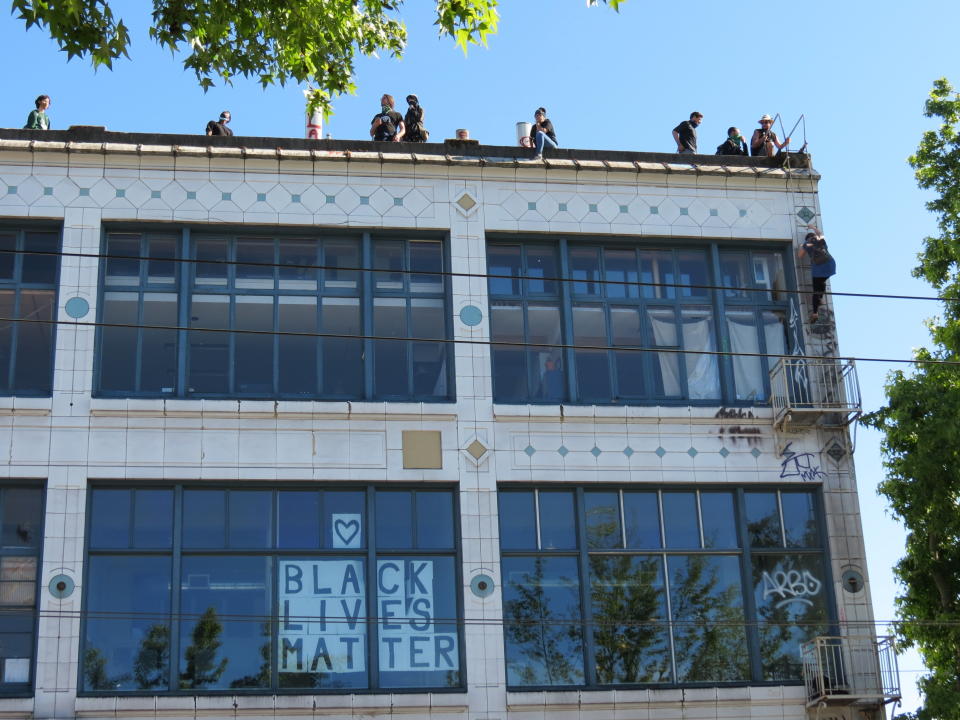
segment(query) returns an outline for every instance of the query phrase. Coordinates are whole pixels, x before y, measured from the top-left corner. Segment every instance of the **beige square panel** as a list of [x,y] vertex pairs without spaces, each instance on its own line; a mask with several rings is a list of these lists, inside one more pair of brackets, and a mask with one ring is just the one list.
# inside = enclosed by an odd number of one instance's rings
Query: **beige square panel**
[[442,469],[441,442],[441,431],[402,431],[403,465],[404,469]]

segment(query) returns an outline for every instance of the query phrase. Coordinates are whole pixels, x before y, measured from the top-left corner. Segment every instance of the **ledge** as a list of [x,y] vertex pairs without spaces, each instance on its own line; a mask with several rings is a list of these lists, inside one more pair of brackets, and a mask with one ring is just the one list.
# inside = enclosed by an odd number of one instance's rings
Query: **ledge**
[[[380,420],[399,421],[404,420],[457,421],[457,405],[453,403],[407,403],[332,401],[246,400],[187,399],[92,398],[90,414],[94,417],[158,417],[183,418],[288,419]],[[0,398],[0,413],[4,412]]]
[[0,397],[0,415],[31,416],[48,416],[52,413],[53,397],[42,398],[21,397]]
[[773,420],[773,410],[769,407],[683,406],[629,405],[578,405],[562,404],[550,405],[528,404],[493,404],[494,420],[498,422],[535,422],[542,423],[573,422],[646,424],[653,423],[686,422],[705,425],[770,426]]

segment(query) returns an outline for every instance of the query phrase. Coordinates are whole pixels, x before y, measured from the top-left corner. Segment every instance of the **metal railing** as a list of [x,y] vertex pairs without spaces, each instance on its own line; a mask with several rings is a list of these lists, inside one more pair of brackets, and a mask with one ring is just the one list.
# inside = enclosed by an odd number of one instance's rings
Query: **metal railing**
[[774,423],[777,427],[819,424],[845,426],[859,418],[862,413],[861,397],[855,363],[851,359],[827,358],[820,360],[781,358],[770,371],[771,389],[771,401],[774,411]]
[[823,703],[853,705],[881,705],[899,700],[901,696],[896,654],[893,638],[889,637],[874,638],[869,636],[821,636],[801,645],[803,671],[808,707]]

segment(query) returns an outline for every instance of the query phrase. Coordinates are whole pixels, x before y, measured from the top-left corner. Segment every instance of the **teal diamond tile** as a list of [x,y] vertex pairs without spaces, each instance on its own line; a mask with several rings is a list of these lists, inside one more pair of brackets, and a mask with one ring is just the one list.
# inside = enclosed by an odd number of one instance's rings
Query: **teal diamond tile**
[[567,203],[566,203],[560,202],[562,203],[558,203],[558,211],[562,212],[566,212],[567,210]]
[[588,208],[589,212],[593,212],[594,213],[598,212],[598,205],[593,203],[592,203],[588,205]]
[[662,458],[667,452],[664,448],[660,447],[659,447],[654,451],[658,456],[658,457]]
[[528,457],[532,457],[536,451],[531,445],[528,445],[523,451]]
[[650,214],[655,215],[659,214],[659,207],[657,206],[651,206],[650,209]]
[[299,194],[291,194],[291,203],[301,203],[301,195]]
[[619,212],[623,214],[625,214],[629,213],[629,207],[626,205],[620,205],[619,208]]
[[325,198],[325,202],[328,204],[335,204],[336,200],[336,196],[334,195],[326,195]]
[[16,194],[18,190],[18,187],[14,185],[11,185],[7,187],[7,194]]
[[370,200],[369,196],[360,196],[359,199],[359,204],[362,205],[369,205]]
[[761,456],[761,452],[758,448],[753,448],[750,452],[751,455],[755,458],[759,458],[760,454]]
[[403,206],[403,201],[405,200],[401,197],[397,197],[393,198],[393,204],[398,207]]
[[160,199],[161,197],[161,191],[157,190],[152,190],[151,193],[151,198],[154,199]]
[[537,208],[537,203],[535,202],[528,202],[527,205],[528,210],[536,210]]
[[569,450],[563,445],[562,445],[558,448],[557,452],[563,457],[567,457],[566,456],[569,452]]
[[89,196],[90,192],[90,188],[79,188],[79,196],[84,197]]
[[622,452],[628,458],[632,456],[636,452],[629,446],[627,446]]
[[232,193],[228,192],[222,192],[221,196],[223,201],[231,201],[232,199]]
[[727,448],[723,447],[722,447],[719,452],[720,455],[724,458],[728,457],[730,453],[730,452]]
[[687,454],[692,458],[694,458],[698,453],[698,452],[695,448],[691,447],[692,448],[688,449]]
[[119,188],[121,189],[116,189],[116,193],[115,194],[117,198],[124,198],[125,196],[125,189]]
[[595,458],[599,457],[602,452],[597,446],[594,446],[590,451],[590,452]]
[[257,202],[266,202],[267,198],[267,197],[266,193],[257,193]]
[[689,209],[686,207],[680,207],[679,210],[680,215],[685,216],[689,214]]
[[43,190],[43,194],[46,196],[52,196],[53,194],[53,188],[51,187],[44,187]]
[[808,223],[815,217],[815,213],[808,207],[804,206],[796,213],[804,222]]
[[739,216],[742,217],[746,217],[748,213],[749,212],[745,209],[740,209],[739,212]]
[[186,196],[187,200],[196,200],[197,195],[195,191],[187,191]]
[[709,215],[713,217],[717,217],[718,215],[718,210],[712,207],[709,211]]

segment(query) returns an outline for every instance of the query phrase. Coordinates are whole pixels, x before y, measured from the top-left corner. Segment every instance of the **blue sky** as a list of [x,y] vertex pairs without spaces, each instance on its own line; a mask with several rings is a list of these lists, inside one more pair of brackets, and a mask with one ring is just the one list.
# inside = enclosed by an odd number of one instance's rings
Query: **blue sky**
[[[923,237],[936,229],[905,161],[931,122],[922,116],[923,103],[934,79],[943,76],[960,85],[960,55],[956,51],[956,29],[960,24],[960,4],[926,0],[904,3],[729,4],[696,0],[682,4],[629,0],[618,15],[606,8],[587,8],[582,0],[502,0],[500,34],[465,58],[449,39],[437,39],[427,0],[408,0],[404,11],[411,42],[403,60],[365,59],[358,62],[358,95],[339,99],[325,130],[338,139],[364,139],[381,94],[419,94],[433,139],[451,138],[456,127],[466,127],[483,143],[513,144],[515,122],[531,118],[534,107],[546,105],[563,147],[658,151],[673,150],[670,130],[694,109],[705,113],[699,144],[709,152],[722,141],[729,124],[749,133],[762,113],[780,113],[789,127],[804,113],[809,145],[821,182],[822,225],[840,269],[832,284],[835,290],[930,295],[929,288],[909,276]],[[0,125],[21,127],[38,93],[52,95],[52,126],[103,125],[114,131],[198,132],[224,108],[231,109],[236,134],[301,137],[304,129],[302,87],[261,89],[251,80],[203,93],[177,60],[147,39],[145,3],[125,0],[115,4],[133,32],[131,60],[118,61],[114,70],[94,73],[86,62],[67,60],[39,30],[26,31],[12,16],[0,22],[0,57],[8,72]],[[927,339],[922,320],[938,311],[936,302],[843,298],[836,302],[841,352],[848,355],[906,358]],[[874,488],[882,475],[876,433],[857,431],[856,461],[876,618],[892,618],[894,589],[889,565],[902,551],[904,534],[887,516]],[[859,367],[865,406],[873,409],[883,401],[882,384],[890,366],[863,362]],[[913,683],[922,664],[914,653],[900,660],[906,711],[916,704]]]

